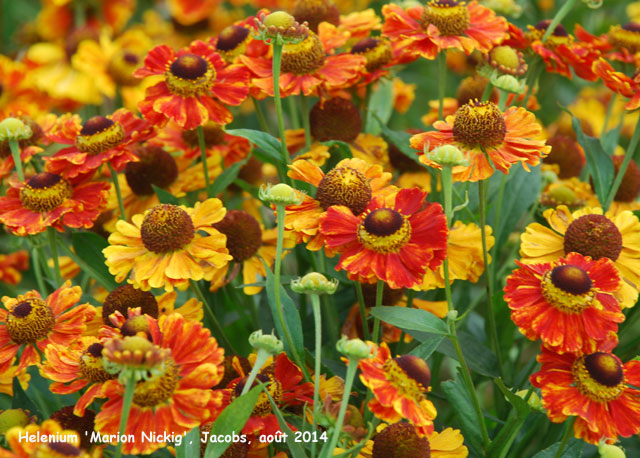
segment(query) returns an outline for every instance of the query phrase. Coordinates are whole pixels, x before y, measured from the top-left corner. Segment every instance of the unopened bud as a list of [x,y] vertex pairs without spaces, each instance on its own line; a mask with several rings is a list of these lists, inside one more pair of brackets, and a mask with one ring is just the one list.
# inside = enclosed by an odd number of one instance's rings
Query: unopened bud
[[602,458],[626,458],[626,454],[622,448],[611,444],[601,443],[598,447],[598,452]]
[[9,409],[3,411],[0,415],[0,434],[4,434],[13,427],[23,427],[27,425],[30,421],[29,416],[24,410],[20,409]]
[[518,94],[522,94],[525,89],[525,85],[524,81],[520,81],[515,77],[511,75],[502,75],[491,78],[491,82],[493,86],[503,91]]
[[334,279],[329,280],[323,275],[317,272],[311,272],[303,277],[291,282],[291,289],[295,292],[301,294],[334,294],[338,286],[338,281]]
[[303,193],[284,183],[280,183],[273,186],[272,185],[262,186],[259,191],[259,195],[260,199],[269,203],[277,205],[298,205],[302,203],[302,199]]
[[450,166],[467,165],[468,162],[463,152],[455,146],[447,144],[434,148],[433,150],[424,152],[425,156],[432,161],[444,166]]
[[283,345],[282,341],[278,339],[275,335],[271,334],[263,334],[261,330],[259,330],[252,333],[249,338],[249,342],[252,347],[256,350],[263,350],[273,355],[280,354],[283,350]]
[[13,117],[9,117],[0,122],[0,141],[5,140],[21,140],[30,138],[33,134],[31,128],[21,120]]
[[337,342],[336,347],[339,352],[346,356],[350,359],[356,360],[365,359],[371,357],[371,347],[365,342],[360,339],[347,339],[347,337],[343,335],[341,339]]

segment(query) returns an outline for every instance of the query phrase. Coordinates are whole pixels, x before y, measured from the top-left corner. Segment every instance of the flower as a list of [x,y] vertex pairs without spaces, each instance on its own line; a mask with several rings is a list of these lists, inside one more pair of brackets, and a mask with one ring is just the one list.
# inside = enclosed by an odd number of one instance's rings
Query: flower
[[433,203],[423,206],[427,193],[416,189],[403,189],[386,201],[381,197],[374,197],[357,217],[347,206],[338,205],[329,207],[325,215],[321,218],[320,231],[324,237],[327,247],[341,252],[340,258],[336,270],[347,270],[351,277],[370,282],[380,279],[388,283],[391,288],[410,287],[418,285],[427,269],[435,269],[443,262],[446,252],[447,223],[440,204]]
[[226,212],[219,199],[210,199],[197,203],[193,209],[169,204],[158,205],[142,214],[133,215],[132,224],[120,219],[116,224],[116,231],[108,237],[110,246],[103,250],[109,270],[118,283],[128,277],[128,282],[141,289],[147,291],[151,288],[164,288],[168,291],[173,291],[174,287],[183,290],[187,288],[190,280],[197,281],[202,279],[211,280],[216,270],[223,266],[232,258],[225,247],[226,237],[211,226],[223,218]]
[[623,283],[616,296],[623,307],[632,307],[637,300],[640,281],[640,244],[636,241],[640,233],[640,221],[631,211],[623,211],[616,214],[609,212],[602,216],[602,208],[585,207],[571,213],[566,206],[561,205],[554,209],[548,209],[542,214],[551,228],[535,223],[530,224],[522,235],[520,248],[521,262],[525,264],[551,262],[573,251],[589,257],[596,261],[604,257],[611,259],[620,273]]
[[323,274],[316,272],[312,272],[305,275],[304,277],[293,280],[292,279],[291,286],[292,291],[302,294],[313,294],[317,295],[328,294],[334,294],[336,291],[339,283],[337,279],[328,280]]
[[552,263],[524,264],[516,262],[520,267],[507,278],[504,297],[511,310],[511,318],[522,333],[532,340],[541,339],[544,344],[560,353],[568,352],[593,351],[597,348],[613,348],[617,343],[617,324],[625,320],[619,304],[613,294],[620,288],[621,279],[612,261],[606,257],[595,261],[578,253],[572,252]]
[[48,345],[44,351],[46,360],[40,370],[42,376],[53,381],[50,386],[51,392],[57,394],[69,394],[87,388],[75,404],[74,411],[76,415],[83,416],[87,407],[98,397],[103,397],[102,392],[107,383],[115,383],[116,375],[106,372],[103,366],[103,344],[95,337],[88,337],[84,336],[76,339],[68,345]]
[[10,188],[6,191],[6,196],[0,197],[0,222],[4,223],[15,235],[23,236],[37,234],[44,231],[49,227],[53,227],[63,233],[64,227],[81,228],[90,228],[106,204],[109,186],[107,182],[99,182],[68,180],[60,175],[48,172],[40,172],[21,183],[14,179],[9,180]]
[[297,243],[307,242],[307,249],[316,251],[322,248],[324,240],[324,236],[319,230],[320,221],[326,213],[327,209],[334,205],[343,205],[349,208],[354,215],[359,215],[364,211],[373,195],[387,195],[395,190],[389,184],[392,175],[383,171],[381,165],[371,165],[360,159],[344,159],[326,174],[309,160],[297,160],[291,165],[288,174],[291,178],[309,183],[317,188],[315,199],[305,194],[302,203],[295,205],[290,205],[286,207],[285,229],[295,234]]
[[[29,458],[33,457],[80,458],[89,458],[88,454],[79,449],[80,439],[78,432],[68,429],[64,429],[57,421],[49,419],[42,422],[42,425],[34,424],[29,424],[23,427],[18,426],[10,429],[6,434],[6,440],[12,452],[0,449],[0,456],[3,458]],[[48,442],[48,437],[57,437],[64,438],[63,441]],[[24,436],[36,438],[34,440],[24,440]]]
[[29,256],[26,250],[21,250],[8,254],[0,254],[0,282],[7,283],[13,285],[17,285],[21,282],[22,278],[21,272],[27,270],[29,266]]
[[[169,354],[164,361],[164,369],[162,373],[136,383],[133,396],[130,415],[126,430],[121,434],[133,434],[136,440],[123,444],[123,452],[127,454],[142,454],[149,453],[163,445],[162,441],[163,433],[174,434],[182,434],[200,425],[221,409],[222,398],[221,393],[210,390],[222,379],[224,352],[210,332],[199,323],[188,321],[178,314],[172,314],[159,322],[159,329],[151,327],[151,343],[156,347],[169,350]],[[105,386],[104,395],[109,398],[95,418],[95,429],[102,434],[117,434],[122,411],[124,388],[121,384],[110,384]],[[154,441],[143,440],[141,435],[155,432],[159,438]]]
[[593,63],[593,71],[602,79],[604,84],[611,90],[617,94],[630,99],[624,107],[628,110],[633,110],[640,107],[640,73],[636,73],[632,79],[623,73],[615,71],[609,62],[602,58],[600,58]]
[[71,287],[71,283],[67,281],[44,300],[36,290],[30,291],[13,299],[5,295],[2,299],[5,308],[0,310],[0,373],[8,370],[19,350],[23,349],[18,362],[18,372],[28,366],[40,363],[40,354],[51,344],[68,345],[85,331],[87,322],[93,319],[95,312],[94,308],[88,303],[75,306],[82,296],[82,292],[79,286]]
[[558,423],[565,421],[568,416],[577,416],[573,429],[576,436],[596,445],[602,438],[615,442],[619,436],[628,437],[640,432],[640,418],[637,414],[640,409],[640,391],[636,387],[640,386],[640,361],[631,361],[623,365],[618,357],[608,352],[597,352],[586,354],[558,354],[542,346],[542,353],[536,357],[541,366],[539,371],[531,375],[531,383],[541,390],[543,404],[551,421]]
[[433,0],[422,6],[416,6],[405,9],[393,3],[384,6],[382,10],[385,20],[381,33],[390,39],[393,45],[410,54],[417,54],[426,59],[435,59],[438,53],[449,48],[455,48],[469,55],[475,50],[487,52],[505,37],[507,30],[507,21],[502,17],[498,16],[490,9],[480,5],[475,1],[468,3],[455,0]]
[[430,381],[430,371],[425,361],[413,355],[403,355],[391,359],[389,348],[385,342],[376,347],[372,349],[373,357],[366,359],[361,359],[358,363],[361,372],[360,379],[364,385],[372,391],[374,398],[369,402],[368,407],[377,417],[386,422],[396,422],[406,418],[422,434],[433,432],[433,420],[437,414],[434,404],[425,397],[431,389],[429,385]]
[[512,164],[519,162],[528,170],[528,165],[535,166],[540,162],[540,158],[548,154],[551,149],[541,138],[542,127],[535,121],[535,116],[523,108],[510,107],[503,113],[493,102],[480,102],[475,99],[457,109],[455,116],[448,116],[445,121],[436,121],[433,126],[438,130],[414,135],[410,140],[412,148],[418,149],[421,163],[436,168],[442,167],[427,157],[426,152],[445,144],[453,144],[468,155],[469,165],[453,166],[454,181],[476,181],[485,179],[492,175],[495,169],[507,174]]
[[222,104],[239,105],[248,95],[249,72],[241,65],[226,65],[220,55],[209,45],[200,41],[195,41],[187,48],[177,52],[163,44],[152,49],[144,60],[144,66],[134,72],[134,76],[141,78],[154,75],[164,75],[164,80],[147,89],[145,99],[139,103],[139,108],[145,118],[156,125],[164,125],[170,118],[185,129],[193,129],[210,121],[220,124],[229,124],[233,118],[232,113]]
[[146,121],[136,118],[132,113],[125,109],[119,109],[109,116],[94,116],[86,121],[81,125],[79,116],[67,114],[60,117],[47,137],[52,141],[72,146],[61,149],[52,156],[46,158],[46,171],[61,175],[66,178],[72,178],[82,175],[91,174],[103,164],[107,162],[120,172],[128,162],[139,160],[133,153],[133,147],[135,143],[149,139],[153,133],[153,126]]

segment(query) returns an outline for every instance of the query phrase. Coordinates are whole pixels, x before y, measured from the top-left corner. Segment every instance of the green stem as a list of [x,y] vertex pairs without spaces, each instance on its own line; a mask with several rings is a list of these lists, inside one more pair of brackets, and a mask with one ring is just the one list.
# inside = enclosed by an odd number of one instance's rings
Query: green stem
[[310,129],[309,110],[307,97],[303,95],[300,95],[301,114],[303,127],[305,132],[305,145],[307,149],[310,149],[312,141]]
[[604,122],[602,128],[601,135],[604,135],[611,116],[616,99],[617,95],[616,93],[613,93],[609,102],[606,113]]
[[111,164],[110,162],[106,162],[110,171],[111,178],[115,189],[118,202],[119,210],[120,214],[119,215],[120,219],[126,220],[126,216],[125,211],[122,195],[118,179],[118,175],[117,172]]
[[625,156],[616,176],[603,207],[604,213],[608,210],[615,197],[616,194],[621,184],[630,162],[634,155],[640,139],[640,121],[636,125],[634,133],[626,151]]
[[32,250],[33,260],[32,264],[34,269],[34,272],[40,293],[43,298],[47,296],[47,291],[45,285],[40,263],[40,249],[34,246],[32,241]]
[[[384,281],[378,280],[376,289],[376,293],[375,306],[379,308],[382,304],[384,284]],[[380,319],[374,316],[374,324],[372,337],[372,341],[377,344],[380,339],[380,330],[381,326],[380,323]]]
[[20,153],[20,149],[18,141],[13,139],[9,139],[9,144],[12,155],[18,176],[19,180],[23,183],[25,180],[24,173],[21,160]]
[[[315,349],[314,386],[313,409],[313,424],[312,431],[317,431],[317,420],[319,413],[319,392],[321,368],[322,335],[322,322],[320,306],[320,297],[316,294],[311,294],[311,303],[314,316],[315,330]],[[311,456],[312,458],[316,455],[315,451],[316,445],[315,441],[312,442]]]
[[129,375],[128,379],[125,385],[125,390],[123,400],[123,404],[118,434],[119,439],[114,458],[120,458],[122,454],[122,443],[120,438],[126,434],[126,428],[130,411],[132,404],[135,387],[136,383],[132,375]]
[[487,331],[492,349],[496,355],[500,374],[504,379],[503,364],[503,360],[497,334],[497,329],[493,307],[494,281],[492,273],[493,268],[490,267],[489,263],[487,247],[486,220],[486,180],[479,180],[479,203],[480,223],[483,257],[484,267],[485,265],[484,274],[486,279],[488,299],[485,313],[486,317]]
[[288,104],[288,108],[290,119],[290,124],[292,129],[300,129],[300,120],[298,115],[298,111],[295,98],[292,96],[286,98]]
[[492,83],[489,80],[483,92],[481,101],[488,101],[490,97],[493,87]]
[[237,355],[238,353],[226,335],[222,326],[215,316],[210,306],[197,282],[193,280],[190,280],[191,288],[196,296],[203,304],[203,308],[205,313],[211,322],[224,347],[233,354]]
[[[332,342],[337,342],[339,337],[338,337],[341,321],[338,314],[338,309],[336,305],[334,295],[326,294],[322,296],[322,305],[323,305],[327,323],[335,323],[335,326],[328,326],[327,328],[329,340]],[[317,252],[318,254],[318,267],[317,271],[326,275],[327,275],[326,261],[325,252],[321,250]]]
[[544,34],[541,41],[544,43],[553,32],[558,24],[560,23],[573,7],[577,0],[567,0],[556,14]]
[[278,130],[281,142],[281,152],[282,158],[285,164],[291,164],[290,156],[286,146],[284,124],[279,82],[282,53],[283,44],[273,43],[273,60],[272,64],[274,99],[278,124]]
[[367,321],[367,315],[363,292],[361,283],[356,282],[356,289],[360,311],[362,323],[363,331],[363,336],[365,340],[371,340],[370,334]]
[[256,358],[254,364],[250,373],[241,392],[241,396],[247,393],[251,388],[260,370],[270,355],[270,353],[262,349],[258,349]]
[[48,237],[51,254],[54,264],[54,270],[56,285],[56,287],[60,287],[62,283],[62,279],[59,262],[57,246],[57,237],[56,230],[52,227],[48,227],[47,230]]
[[443,119],[443,108],[444,99],[446,84],[446,53],[439,53],[437,58],[438,62],[438,76],[439,80],[438,85],[438,96],[439,100],[438,115],[438,119],[441,120]]
[[[196,129],[197,133],[199,146],[201,154],[201,161],[203,166],[203,170],[205,181],[205,185],[208,197],[212,197],[210,194],[210,182],[207,163],[207,157],[205,141],[204,135],[204,131],[202,126],[198,126]],[[224,167],[222,158],[221,160],[221,166]]]
[[252,98],[256,115],[260,126],[263,132],[271,133],[271,129],[270,129],[265,116],[264,111],[260,102],[260,101],[253,97]]
[[507,99],[509,94],[505,91],[500,90],[499,93],[499,101],[498,105],[501,111],[505,111]]
[[358,361],[354,359],[350,358],[348,364],[346,377],[343,395],[338,416],[328,448],[321,455],[322,458],[333,456],[333,452],[337,444],[341,431],[353,383],[357,369]]
[[565,424],[565,429],[559,446],[553,458],[558,458],[562,457],[562,454],[569,440],[573,434],[573,426],[576,420],[577,416],[572,416]]

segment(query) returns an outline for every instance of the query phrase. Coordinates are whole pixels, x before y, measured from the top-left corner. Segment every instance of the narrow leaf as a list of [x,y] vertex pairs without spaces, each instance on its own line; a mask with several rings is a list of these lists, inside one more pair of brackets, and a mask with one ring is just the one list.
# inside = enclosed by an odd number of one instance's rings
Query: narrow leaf
[[[582,450],[584,443],[582,440],[573,438],[569,441],[563,451],[561,456],[564,458],[579,458],[582,454]],[[560,445],[560,441],[559,443],[554,444],[546,449],[536,454],[531,458],[554,458],[558,449]]]
[[410,145],[411,134],[403,131],[398,131],[392,130],[380,123],[380,128],[381,126],[383,136],[387,142],[391,143],[398,148],[398,150],[406,156],[416,162],[420,167],[424,167],[419,161],[419,157],[416,151]]
[[440,344],[444,338],[444,336],[434,336],[433,338],[426,341],[422,343],[411,351],[410,354],[421,358],[427,360]]
[[454,381],[443,382],[441,385],[442,389],[454,412],[460,424],[465,439],[471,447],[477,453],[482,450],[482,437],[481,432],[475,412],[472,401],[466,391],[460,373]]
[[161,204],[167,204],[180,205],[181,203],[179,199],[168,191],[164,189],[158,187],[152,184],[152,187]]
[[286,436],[285,440],[292,458],[307,458],[307,457],[301,444],[295,440],[294,433],[288,425],[281,412],[268,391],[265,386],[264,391],[267,395],[271,404],[273,413],[274,413],[278,421],[281,430]]
[[200,428],[196,427],[183,436],[180,445],[176,445],[176,458],[199,458],[200,454]]
[[236,179],[239,172],[241,168],[246,163],[248,159],[243,160],[233,164],[227,168],[216,178],[214,182],[210,187],[210,195],[214,196],[218,194],[228,187]]
[[280,140],[267,133],[261,131],[249,129],[232,129],[226,131],[227,134],[245,138],[255,145],[273,161],[276,163],[282,163],[281,150],[281,144]]
[[71,251],[65,243],[59,243],[59,245],[65,252],[70,257],[85,271],[87,272],[109,291],[115,289],[118,285],[113,277],[109,272],[108,268],[105,263],[105,259],[102,250],[108,246],[107,241],[98,235],[92,232],[76,232],[72,234],[72,243],[75,253]]
[[405,330],[413,330],[444,335],[448,334],[447,326],[444,321],[429,312],[419,309],[410,309],[405,307],[395,306],[381,306],[371,309],[371,314],[375,317],[383,321]]
[[[380,133],[380,124],[386,124],[389,120],[393,111],[392,95],[393,85],[392,81],[389,79],[383,79],[379,81],[378,86],[369,98],[368,109],[366,116],[366,132],[372,134],[376,135]],[[377,123],[375,118],[379,119],[381,123]]]

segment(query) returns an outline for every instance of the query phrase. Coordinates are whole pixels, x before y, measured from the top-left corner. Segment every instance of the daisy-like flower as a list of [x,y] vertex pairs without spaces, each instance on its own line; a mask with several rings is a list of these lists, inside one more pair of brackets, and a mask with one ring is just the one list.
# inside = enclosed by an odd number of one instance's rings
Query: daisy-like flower
[[40,367],[40,372],[43,377],[53,381],[50,387],[51,392],[57,394],[70,394],[88,388],[75,404],[74,413],[79,416],[83,416],[87,407],[98,397],[103,397],[101,394],[107,383],[117,383],[115,379],[117,375],[106,372],[104,368],[102,353],[104,347],[97,337],[87,337],[83,336],[74,340],[70,345],[50,345],[46,347],[45,352],[46,362]]
[[541,339],[544,344],[561,353],[568,352],[593,351],[597,348],[614,348],[617,343],[617,323],[625,321],[620,306],[613,293],[619,289],[621,282],[620,277],[612,261],[606,258],[595,261],[572,251],[566,256],[551,263],[531,264],[523,264],[516,262],[520,267],[507,278],[504,297],[511,310],[511,318],[522,333],[532,340]]
[[640,107],[640,72],[637,72],[632,78],[621,72],[615,71],[611,64],[603,58],[600,58],[593,63],[593,70],[596,74],[610,90],[629,99],[625,107],[628,110],[633,110]]
[[637,414],[640,409],[640,369],[640,361],[631,361],[623,365],[618,357],[608,352],[599,351],[586,354],[558,354],[542,346],[542,353],[536,358],[541,365],[540,370],[531,376],[531,383],[541,389],[543,404],[551,421],[558,423],[564,422],[568,416],[577,416],[574,426],[575,436],[595,445],[602,439],[616,441],[618,436],[627,437],[640,432],[640,418]]
[[223,267],[231,258],[225,245],[227,237],[211,226],[224,218],[226,211],[220,200],[214,198],[196,204],[193,209],[169,204],[158,205],[142,214],[134,215],[131,223],[121,220],[116,223],[116,231],[109,238],[110,246],[103,250],[108,268],[119,283],[129,276],[128,282],[139,288],[147,291],[151,288],[164,288],[168,291],[173,291],[174,287],[183,290],[187,288],[190,280],[212,280],[215,270]]
[[21,272],[26,271],[29,266],[29,254],[24,250],[20,250],[13,253],[7,254],[0,254],[0,282],[7,283],[13,285],[17,285],[21,282],[22,278]]
[[422,437],[411,423],[398,422],[390,425],[382,423],[377,428],[377,432],[373,439],[368,441],[358,454],[358,458],[464,458],[468,456],[468,450],[464,445],[464,439],[459,430],[447,428],[440,432],[433,431]]
[[638,240],[640,236],[640,223],[635,215],[628,210],[615,214],[610,211],[603,215],[601,208],[586,207],[572,212],[563,204],[554,209],[548,209],[542,214],[551,228],[535,223],[529,224],[521,237],[520,257],[523,264],[553,262],[573,251],[596,261],[606,257],[613,261],[623,281],[620,290],[615,294],[622,307],[631,307],[636,303],[640,281],[640,244]]
[[[291,95],[319,95],[319,90],[330,90],[348,87],[358,80],[366,60],[363,56],[347,53],[334,54],[335,50],[346,42],[346,37],[340,35],[335,26],[325,22],[320,24],[318,33],[310,32],[304,40],[298,43],[288,43],[283,45],[281,66],[280,83],[281,98],[287,97]],[[238,59],[254,74],[252,85],[264,95],[273,96],[273,85],[272,58],[242,55]]]
[[5,308],[0,310],[0,372],[7,371],[19,350],[23,349],[18,361],[18,371],[28,366],[40,363],[40,354],[51,344],[68,345],[85,331],[87,322],[93,319],[96,310],[88,303],[75,306],[83,294],[79,286],[71,287],[71,283],[68,281],[43,300],[37,291],[30,291],[13,299],[5,295],[2,299]]
[[623,25],[611,25],[608,33],[600,36],[593,35],[586,31],[580,24],[576,24],[574,32],[577,38],[591,46],[602,54],[606,59],[610,59],[631,64],[635,63],[637,67],[640,62],[640,24],[632,21]]
[[436,416],[437,412],[433,403],[425,397],[431,389],[429,385],[431,376],[430,370],[425,361],[413,355],[403,355],[391,359],[389,348],[385,342],[378,346],[375,356],[365,359],[361,359],[358,363],[361,372],[360,379],[364,385],[372,391],[374,398],[368,403],[368,408],[381,420],[392,423],[405,419],[415,426],[421,436],[433,432],[433,420]]
[[457,181],[477,181],[491,177],[495,169],[507,174],[512,164],[520,162],[528,171],[528,165],[534,166],[539,164],[541,158],[548,154],[551,149],[542,138],[542,128],[536,121],[535,116],[523,108],[510,107],[503,113],[493,102],[481,102],[473,100],[459,108],[454,116],[448,116],[445,121],[434,122],[435,131],[414,135],[410,140],[412,148],[417,149],[423,164],[440,169],[441,165],[429,159],[426,153],[440,146],[450,144],[455,146],[465,153],[468,159],[469,165],[453,166],[453,178]]
[[458,49],[468,55],[475,50],[486,52],[505,37],[507,30],[507,21],[502,17],[498,16],[490,9],[480,5],[476,1],[466,2],[454,0],[433,0],[422,6],[415,6],[404,9],[393,3],[384,6],[382,10],[385,20],[381,33],[390,39],[394,45],[411,54],[417,54],[426,59],[435,59],[439,52],[451,48]]
[[[210,332],[199,323],[188,321],[178,314],[172,314],[159,322],[159,328],[154,326],[150,327],[151,342],[146,342],[164,351],[163,369],[148,379],[139,381],[135,385],[130,415],[126,430],[121,434],[133,434],[136,440],[124,444],[123,451],[128,454],[142,454],[149,453],[164,445],[162,441],[163,433],[174,434],[182,434],[201,424],[221,409],[223,395],[210,389],[222,379],[224,352]],[[103,393],[109,398],[95,418],[95,429],[102,434],[117,434],[122,411],[124,388],[121,384],[106,384]],[[143,440],[142,435],[154,432],[161,438],[156,441]]]
[[170,119],[185,129],[193,129],[210,121],[220,124],[228,124],[234,119],[231,113],[224,105],[239,105],[248,95],[249,72],[241,65],[226,66],[219,54],[209,45],[200,41],[195,41],[187,48],[177,52],[163,44],[152,49],[144,60],[144,66],[134,72],[134,76],[141,78],[154,75],[164,75],[164,80],[147,89],[145,98],[139,105],[140,110],[146,119],[156,125],[163,125]]
[[367,206],[373,195],[387,195],[395,191],[389,184],[392,174],[384,172],[379,165],[370,165],[360,159],[344,159],[326,174],[309,160],[297,160],[290,166],[289,177],[311,184],[317,188],[315,199],[307,195],[303,196],[303,202],[299,205],[286,206],[285,229],[294,233],[297,238],[296,243],[307,242],[307,249],[315,251],[322,249],[324,239],[323,233],[318,231],[321,217],[325,215],[328,208],[334,205],[344,205],[355,215],[361,214]]
[[109,186],[107,182],[99,182],[68,180],[60,175],[48,172],[41,172],[20,183],[14,176],[9,180],[10,188],[6,191],[6,196],[0,197],[0,221],[6,225],[12,233],[21,236],[37,234],[44,231],[49,227],[53,227],[62,233],[65,227],[78,228],[90,228],[106,205]]
[[[57,421],[49,419],[42,422],[42,425],[34,424],[29,424],[23,427],[13,427],[6,434],[6,439],[10,450],[0,449],[0,458],[20,458],[43,457],[70,458],[89,458],[89,454],[83,451],[78,447],[81,441],[78,432],[70,429],[64,429]],[[48,437],[61,437],[60,441],[48,442]],[[35,440],[24,440],[25,437],[35,437]]]
[[94,116],[81,124],[80,116],[68,114],[61,116],[48,135],[49,140],[61,144],[72,145],[56,152],[53,156],[45,157],[47,172],[59,174],[67,178],[73,178],[79,175],[91,174],[107,161],[118,171],[122,170],[128,162],[138,160],[132,151],[135,143],[148,139],[153,133],[153,126],[146,121],[135,117],[131,112],[125,109],[119,109],[109,116]]
[[374,197],[358,217],[347,206],[333,206],[329,208],[320,223],[320,231],[324,237],[327,247],[340,252],[340,259],[336,269],[347,271],[351,277],[367,282],[373,282],[377,279],[385,281],[391,288],[414,287],[420,283],[427,269],[434,270],[441,264],[446,254],[447,232],[446,219],[439,204],[429,203],[425,206],[426,193],[417,189],[402,189],[394,196],[388,198]]

